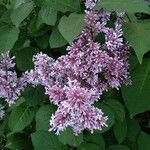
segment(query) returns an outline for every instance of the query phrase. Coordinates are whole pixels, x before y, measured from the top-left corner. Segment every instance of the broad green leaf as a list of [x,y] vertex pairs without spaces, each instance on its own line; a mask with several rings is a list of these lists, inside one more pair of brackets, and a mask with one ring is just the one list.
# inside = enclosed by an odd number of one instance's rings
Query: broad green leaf
[[43,6],[42,7],[39,13],[39,17],[41,20],[41,22],[46,24],[54,26],[57,20],[57,11],[50,7],[50,6],[45,5]]
[[10,8],[14,9],[18,8],[21,4],[25,3],[25,0],[10,0]]
[[39,108],[39,109],[36,114],[35,121],[36,119],[36,130],[43,130],[48,131],[50,129],[50,125],[49,121],[51,118],[52,112],[53,114],[55,110],[54,106],[49,104],[50,105],[45,105]]
[[38,104],[39,104],[46,99],[45,95],[44,94],[44,88],[43,87],[39,85],[35,87],[34,87],[30,85],[29,87],[28,85],[23,93],[23,95],[25,99],[28,106],[34,106]]
[[49,6],[58,11],[66,12],[67,11],[75,12],[79,12],[81,8],[80,7],[80,1],[78,0],[34,0],[36,4],[40,6],[45,5]]
[[50,47],[52,48],[56,48],[61,47],[67,44],[67,42],[64,38],[60,33],[58,29],[57,28],[53,30],[50,36],[49,43],[50,43]]
[[7,141],[5,147],[5,148],[14,150],[21,149],[31,149],[32,148],[32,144],[28,136],[24,134],[16,133],[14,134],[13,134],[9,136],[8,135]]
[[61,132],[59,136],[58,137],[59,141],[65,145],[68,144],[75,147],[79,146],[83,141],[83,134],[81,134],[77,136],[75,136],[72,130],[73,129],[67,128],[65,131]]
[[18,38],[19,33],[19,29],[18,29],[15,27],[10,25],[6,25],[4,26],[0,26],[0,53],[5,52],[11,49],[12,49],[12,48],[14,45]]
[[59,27],[58,25],[58,27],[60,32],[65,39],[70,43],[79,35],[81,31],[84,27],[85,26],[84,19],[84,15],[82,14],[73,13],[68,16],[70,17],[64,16],[60,19]]
[[146,133],[142,132],[141,133],[138,138],[138,146],[139,150],[149,150],[150,148],[150,135]]
[[100,147],[95,144],[91,143],[85,143],[81,144],[78,148],[77,146],[77,150],[102,150]]
[[49,31],[47,30],[50,30],[50,27],[46,25],[42,24],[42,23],[38,16],[35,16],[30,22],[29,28],[28,29],[31,36],[36,37],[42,36]]
[[127,133],[127,124],[125,119],[123,122],[115,122],[114,129],[114,134],[119,144],[120,144],[125,140]]
[[144,54],[150,50],[150,33],[149,35],[150,31],[150,21],[144,21],[142,22],[133,22],[125,23],[124,26],[124,35],[126,39],[127,39],[134,49],[140,63],[142,63],[142,61]]
[[101,131],[97,131],[95,132],[102,133],[103,133],[110,129],[114,124],[114,115],[111,109],[110,108],[110,107],[105,104],[101,103],[97,103],[96,106],[97,107],[102,110],[102,112],[105,114],[103,115],[108,117],[107,123],[106,121],[107,127],[103,127]]
[[60,143],[56,135],[53,133],[46,131],[37,131],[31,134],[31,136],[32,142],[35,150],[66,150],[64,146]]
[[30,124],[33,119],[33,118],[35,115],[35,109],[31,107],[28,107],[24,104],[26,103],[23,103],[17,107],[12,111],[10,115],[8,124],[11,131],[13,132],[17,132],[22,130],[27,126]]
[[150,60],[149,58],[145,58],[147,59],[144,59],[142,65],[140,65],[135,69],[131,72],[132,85],[130,86],[126,86],[122,87],[122,93],[125,103],[126,106],[130,114],[130,116],[131,118],[137,114],[141,113],[150,109],[149,90],[150,92]]
[[29,47],[25,47],[27,48],[24,48],[20,50],[15,53],[16,58],[16,62],[17,66],[21,71],[25,71],[34,67],[34,65],[32,61],[33,55],[37,53],[38,52],[37,48]]
[[89,142],[87,143],[92,143],[97,145],[103,150],[105,150],[105,142],[103,137],[101,133],[92,133],[94,134],[89,133],[89,134],[84,135],[84,141]]
[[140,126],[136,120],[132,119],[133,120],[129,119],[127,122],[127,139],[132,142],[136,142],[139,134],[140,134],[141,131]]
[[100,9],[103,8],[109,11],[113,11],[128,12],[130,13],[141,12],[149,13],[150,11],[148,4],[149,3],[147,3],[143,0],[112,0],[114,1],[110,0],[102,0],[97,4],[96,9]]
[[127,146],[123,145],[113,145],[109,146],[106,150],[130,150]]
[[18,8],[14,9],[11,15],[11,19],[13,23],[17,28],[23,20],[27,17],[28,17],[29,13],[30,14],[34,7],[33,4],[33,2],[27,2],[29,3],[25,3],[19,6]]
[[125,117],[125,111],[123,106],[120,102],[116,100],[111,99],[107,101],[104,102],[108,105],[109,105],[109,106],[112,110],[114,114],[116,120],[119,121],[123,121]]

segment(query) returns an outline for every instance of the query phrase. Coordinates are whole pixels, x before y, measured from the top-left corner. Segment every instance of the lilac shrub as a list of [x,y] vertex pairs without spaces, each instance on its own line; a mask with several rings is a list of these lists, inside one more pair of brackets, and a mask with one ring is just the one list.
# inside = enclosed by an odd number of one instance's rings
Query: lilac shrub
[[[73,41],[71,45],[67,47],[67,54],[62,56],[55,60],[47,55],[42,53],[37,54],[32,58],[35,66],[34,69],[25,72],[22,77],[18,78],[15,72],[8,70],[15,66],[12,62],[13,58],[10,58],[7,53],[1,61],[1,84],[1,89],[5,89],[0,94],[1,97],[6,99],[9,104],[14,103],[14,100],[17,99],[27,82],[35,86],[39,84],[45,87],[45,94],[49,96],[49,101],[58,107],[56,111],[52,116],[50,120],[50,131],[55,131],[57,135],[68,127],[71,127],[76,135],[80,134],[84,129],[91,131],[92,134],[94,130],[102,130],[103,126],[107,126],[107,121],[109,118],[103,113],[101,109],[96,108],[93,104],[100,99],[103,92],[108,90],[108,88],[114,88],[119,89],[123,84],[127,85],[131,83],[128,71],[128,51],[129,47],[128,43],[124,43],[122,35],[123,33],[122,28],[123,14],[118,13],[116,14],[117,18],[113,28],[107,26],[111,13],[102,10],[98,11],[92,9],[96,4],[97,0],[87,0],[85,3],[86,8],[85,13],[85,18],[86,26],[77,38]],[[96,36],[101,33],[104,33],[105,43],[99,43],[95,41]]]

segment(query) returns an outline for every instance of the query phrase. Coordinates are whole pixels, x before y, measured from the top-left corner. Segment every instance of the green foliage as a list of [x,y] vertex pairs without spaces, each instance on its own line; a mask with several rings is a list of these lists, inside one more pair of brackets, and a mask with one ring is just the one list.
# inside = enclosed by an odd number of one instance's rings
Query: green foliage
[[103,137],[102,134],[98,133],[92,133],[94,134],[87,133],[89,134],[84,135],[84,140],[87,142],[95,144],[101,148],[103,150],[105,150],[105,142]]
[[141,21],[143,22],[137,22],[125,23],[124,28],[125,35],[126,39],[130,42],[133,47],[138,58],[140,63],[142,63],[142,61],[144,54],[150,50],[150,41],[149,43],[150,35],[150,21],[143,21],[145,22]]
[[31,12],[33,9],[33,2],[31,1],[32,2],[25,3],[19,6],[18,8],[14,9],[11,15],[11,19],[13,24],[17,27],[18,27],[23,20],[27,17],[28,17],[28,16]]
[[17,40],[18,38],[19,33],[19,29],[18,29],[15,27],[11,25],[2,25],[4,26],[0,26],[0,50],[1,54],[3,52],[5,52],[13,48],[13,46]]
[[[17,100],[15,105],[9,107],[5,102],[0,99],[3,106],[5,106],[5,114],[4,118],[0,120],[0,150],[10,149],[15,150],[85,150],[150,150],[150,136],[149,132],[150,126],[150,100],[149,96],[150,90],[150,20],[150,8],[147,2],[143,0],[101,0],[99,4],[94,8],[98,10],[103,9],[110,11],[125,12],[126,21],[123,25],[124,34],[123,34],[125,42],[127,40],[131,44],[130,63],[130,70],[132,85],[127,87],[125,86],[120,89],[122,90],[114,90],[110,89],[102,95],[100,100],[94,104],[94,105],[102,110],[107,117],[108,115],[107,127],[105,127],[100,131],[96,131],[92,134],[87,130],[83,131],[83,133],[77,136],[74,135],[72,130],[68,128],[59,135],[48,131],[51,127],[49,121],[56,109],[54,105],[49,103],[49,98],[44,94],[46,90],[41,86],[33,87],[28,85],[22,95],[22,97]],[[85,27],[84,17],[85,13],[84,11],[83,0],[0,0],[0,54],[7,51],[8,51],[17,58],[15,58],[16,63],[15,70],[17,73],[18,77],[25,71],[33,68],[32,56],[41,51],[55,58],[66,53],[66,46],[74,40],[79,35],[81,30]],[[98,41],[102,41],[104,40],[102,36],[98,36]],[[114,20],[114,15],[112,15],[112,23]]]
[[139,150],[149,150],[150,146],[150,135],[143,132],[141,132],[140,136],[139,134],[138,140]]
[[84,15],[82,14],[73,13],[68,17],[64,16],[60,19],[59,28],[60,33],[61,33],[66,40],[70,43],[76,38],[74,37],[77,37],[83,28],[85,24],[84,21]]
[[147,4],[142,0],[124,0],[126,1],[122,0],[102,0],[98,3],[100,4],[97,4],[96,9],[100,9],[103,8],[110,11],[117,11],[131,13],[142,12],[149,13],[150,11],[150,10]]
[[49,39],[50,47],[52,48],[56,48],[61,47],[67,44],[67,42],[61,34],[57,28],[54,28],[52,31],[52,32]]
[[77,136],[74,135],[73,131],[69,128],[68,127],[65,131],[61,132],[59,136],[58,135],[58,139],[59,139],[61,143],[66,144],[64,145],[68,144],[75,147],[79,146],[83,141],[83,134],[81,134]]
[[57,11],[50,7],[50,6],[45,5],[43,6],[42,6],[40,11],[39,12],[39,16],[38,16],[41,21],[41,23],[46,23],[44,24],[53,25],[51,26],[55,25],[55,24],[57,20]]
[[37,4],[40,6],[45,5],[49,6],[56,10],[64,12],[68,11],[79,12],[80,10],[80,4],[79,0],[34,0],[36,3]]
[[57,138],[57,136],[52,133],[51,133],[47,131],[37,131],[31,134],[31,136],[33,145],[36,150],[51,150],[49,149],[56,150],[65,150],[65,147],[61,144]]
[[121,145],[111,145],[111,146],[106,149],[108,150],[130,150],[127,146]]
[[136,116],[135,115],[148,110],[150,109],[149,93],[150,89],[150,60],[149,58],[145,58],[147,59],[144,59],[142,65],[140,65],[135,69],[131,72],[132,81],[132,85],[128,87],[123,87],[122,90],[123,97],[127,108],[130,114],[130,117]]
[[22,130],[32,122],[30,121],[32,121],[35,114],[35,109],[31,107],[27,107],[25,103],[22,103],[22,104],[18,106],[12,111],[10,115],[8,124],[11,131],[13,132],[17,132]]
[[120,144],[125,140],[127,133],[127,124],[125,119],[123,122],[117,122],[114,126],[114,134],[119,144]]
[[23,94],[24,97],[28,106],[34,106],[39,104],[43,102],[46,98],[44,94],[44,88],[40,86],[35,87],[29,86],[27,86]]
[[18,133],[14,133],[16,134],[9,135],[7,139],[7,142],[5,147],[8,149],[14,150],[15,149],[23,149],[21,148],[27,149],[31,149],[32,148],[32,144],[31,141],[27,135]]
[[77,148],[77,150],[100,150],[102,149],[95,144],[89,143],[83,143],[82,145]]
[[16,58],[16,64],[18,68],[22,71],[27,71],[25,70],[32,69],[34,66],[32,60],[34,53],[35,55],[38,51],[38,49],[36,48],[31,47],[28,47],[21,49],[18,51],[17,50],[15,54]]
[[50,119],[52,114],[54,113],[55,109],[53,105],[45,105],[41,107],[40,107],[36,114],[35,121],[36,119],[36,130],[43,130],[48,131],[50,127],[49,122]]
[[114,118],[114,114],[112,110],[111,111],[110,107],[105,104],[99,103],[101,104],[97,104],[96,106],[101,109],[102,109],[104,113],[109,119],[107,121],[107,127],[103,127],[103,130],[99,131],[98,132],[98,133],[102,133],[107,131],[108,130],[114,125],[114,120],[115,122]]
[[111,99],[105,102],[112,110],[114,114],[116,120],[121,122],[122,121],[125,119],[125,111],[123,106],[120,102],[116,100]]

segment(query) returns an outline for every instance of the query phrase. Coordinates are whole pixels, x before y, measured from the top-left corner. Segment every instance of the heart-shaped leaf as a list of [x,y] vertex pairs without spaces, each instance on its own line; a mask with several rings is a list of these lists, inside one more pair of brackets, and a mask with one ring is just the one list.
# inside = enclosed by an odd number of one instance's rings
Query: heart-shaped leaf
[[58,27],[60,32],[65,39],[70,43],[79,35],[81,31],[84,27],[85,26],[84,19],[84,15],[82,14],[73,13],[68,16],[70,17],[65,16],[64,15],[61,19]]

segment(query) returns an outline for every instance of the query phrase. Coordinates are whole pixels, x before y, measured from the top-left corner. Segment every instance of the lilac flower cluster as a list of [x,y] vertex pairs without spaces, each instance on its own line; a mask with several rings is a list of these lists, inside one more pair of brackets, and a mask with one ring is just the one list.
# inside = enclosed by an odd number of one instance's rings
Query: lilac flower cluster
[[[93,130],[97,129],[101,130],[103,126],[107,126],[106,122],[108,118],[103,113],[100,109],[93,107],[94,102],[100,99],[100,95],[110,87],[118,89],[122,84],[130,84],[128,69],[128,51],[129,45],[123,43],[121,24],[121,17],[117,17],[116,23],[114,28],[107,27],[107,23],[110,18],[110,13],[103,11],[95,11],[91,10],[95,5],[96,0],[87,0],[85,4],[87,9],[85,12],[86,14],[85,20],[87,25],[80,34],[74,41],[71,45],[67,47],[68,54],[60,57],[56,61],[52,58],[45,54],[40,53],[33,57],[33,61],[35,65],[35,69],[27,73],[29,77],[28,81],[35,85],[40,84],[45,87],[45,94],[49,96],[50,101],[54,104],[58,106],[57,111],[52,116],[50,123],[51,127],[50,131],[53,130],[58,134],[62,131],[68,126],[72,127],[75,134],[79,134],[82,130],[87,129],[93,132]],[[94,41],[96,36],[100,33],[104,33],[105,37],[105,43],[103,44]]]
[[[82,31],[78,37],[73,41],[71,45],[67,47],[68,55],[64,55],[55,60],[47,55],[42,53],[37,54],[33,58],[35,69],[25,72],[22,77],[18,78],[15,72],[14,72],[9,69],[14,67],[13,60],[15,58],[10,58],[8,54],[4,55],[0,63],[0,89],[4,89],[0,93],[0,97],[5,98],[9,104],[13,103],[15,99],[17,99],[28,82],[35,86],[39,84],[45,87],[45,94],[48,95],[51,102],[58,107],[57,111],[52,116],[50,122],[50,131],[55,131],[57,135],[68,127],[71,127],[76,135],[80,134],[85,129],[91,131],[91,133],[95,130],[102,130],[102,126],[107,126],[108,117],[104,115],[102,111],[94,106],[94,102],[100,100],[100,95],[110,87],[118,89],[123,84],[131,84],[128,71],[128,51],[129,47],[128,43],[124,43],[122,36],[122,26],[121,26],[123,14],[116,13],[117,19],[113,28],[107,26],[111,14],[102,10],[98,11],[92,10],[98,0],[86,0],[85,4],[86,8],[86,12],[85,21],[87,25]],[[99,43],[95,41],[96,36],[101,33],[104,33],[105,43]]]
[[27,83],[26,80],[25,75],[19,78],[17,78],[17,75],[15,71],[12,71],[13,67],[14,69],[15,64],[13,62],[14,57],[10,57],[9,53],[5,53],[7,54],[2,54],[2,58],[0,60],[0,98],[4,98],[8,103],[10,107],[11,104],[14,104],[16,99],[21,95],[21,90],[22,92]]

